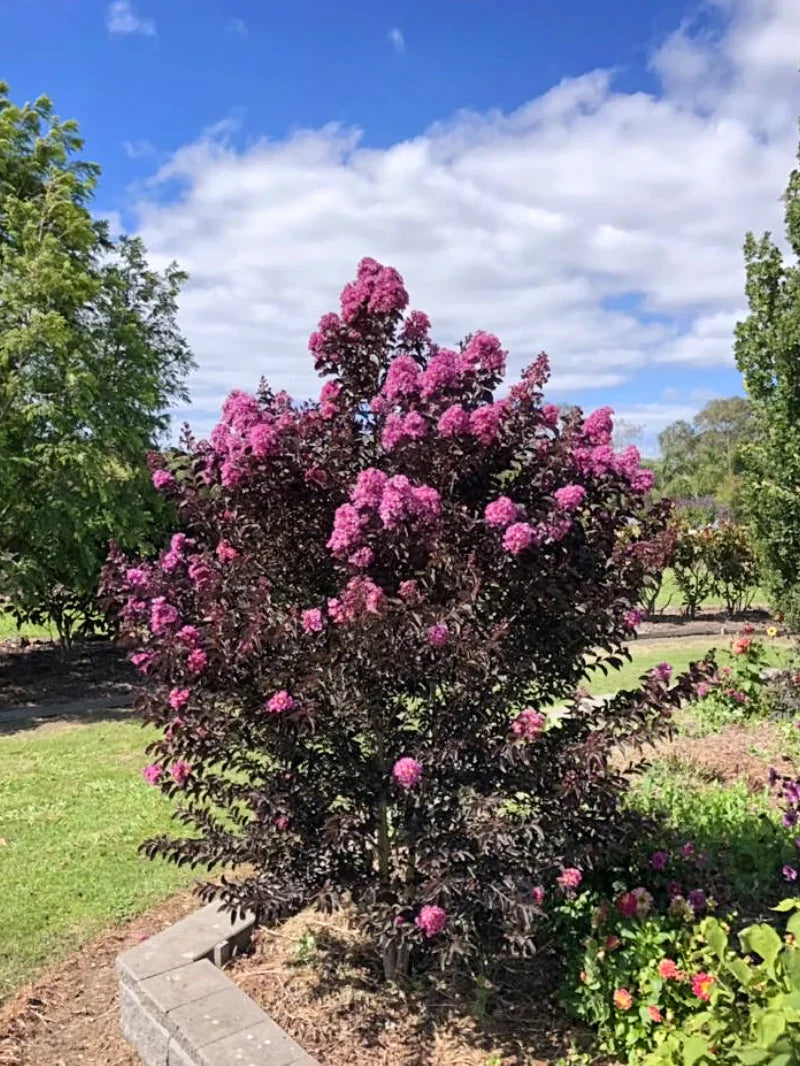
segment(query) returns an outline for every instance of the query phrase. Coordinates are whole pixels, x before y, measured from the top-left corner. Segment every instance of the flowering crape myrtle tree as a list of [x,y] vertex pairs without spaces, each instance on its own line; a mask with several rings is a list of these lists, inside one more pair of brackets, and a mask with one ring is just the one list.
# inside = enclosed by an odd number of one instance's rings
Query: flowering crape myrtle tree
[[[195,866],[242,866],[251,871],[239,881],[204,886],[204,894],[272,920],[312,902],[331,908],[350,900],[382,953],[388,977],[433,953],[443,965],[479,954],[530,951],[544,891],[571,891],[619,835],[618,801],[625,783],[608,753],[622,741],[642,742],[669,728],[669,715],[694,684],[691,676],[669,689],[667,668],[652,673],[642,688],[597,708],[576,690],[588,663],[615,664],[640,615],[636,607],[648,570],[648,550],[664,525],[665,512],[642,507],[652,479],[633,447],[614,454],[610,411],[565,415],[541,401],[548,361],[541,355],[503,399],[493,400],[507,357],[494,335],[476,332],[456,352],[434,345],[424,313],[406,311],[408,296],[397,272],[366,258],[342,293],[340,313],[324,315],[309,345],[324,381],[319,402],[299,406],[264,386],[257,396],[232,393],[208,442],[186,438],[184,458],[168,469],[159,455],[152,458],[154,484],[176,503],[182,527],[156,564],[135,564],[113,552],[105,576],[105,589],[140,648],[132,658],[148,682],[138,710],[163,731],[144,776],[179,802],[187,837],[150,840],[145,852]],[[561,701],[568,705],[558,716],[543,709]]]

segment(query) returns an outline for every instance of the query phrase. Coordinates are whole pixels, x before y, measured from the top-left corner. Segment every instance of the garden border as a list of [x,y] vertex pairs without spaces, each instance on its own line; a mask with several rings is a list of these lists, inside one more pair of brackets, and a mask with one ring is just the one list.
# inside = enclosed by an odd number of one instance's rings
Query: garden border
[[213,902],[117,957],[122,1034],[134,1046],[145,1066],[320,1066],[248,996],[219,969],[249,944],[255,922],[253,914],[232,915]]

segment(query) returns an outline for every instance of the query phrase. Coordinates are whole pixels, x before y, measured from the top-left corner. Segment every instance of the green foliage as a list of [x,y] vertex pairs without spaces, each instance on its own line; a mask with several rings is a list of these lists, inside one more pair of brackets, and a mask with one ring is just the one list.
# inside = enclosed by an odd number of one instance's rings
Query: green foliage
[[723,904],[731,904],[752,913],[775,901],[780,890],[777,878],[782,866],[794,854],[793,833],[780,825],[780,813],[771,802],[766,780],[763,792],[753,793],[743,781],[724,788],[704,781],[689,771],[657,762],[629,794],[627,802],[632,810],[646,816],[672,836],[671,848],[690,840],[699,853],[711,857],[713,869],[705,883],[711,894]]
[[800,269],[795,260],[800,250],[800,169],[791,173],[785,197],[786,236],[795,261],[787,263],[768,233],[759,239],[748,233],[744,247],[746,270],[746,292],[751,314],[736,327],[735,357],[749,396],[758,431],[757,436],[744,450],[746,508],[760,551],[766,582],[773,601],[795,628],[800,624]]
[[783,940],[771,924],[759,923],[739,933],[740,951],[730,944],[728,927],[712,918],[701,923],[693,940],[687,961],[690,967],[700,967],[713,978],[706,1003],[691,1003],[686,992],[687,1004],[691,1008],[680,1022],[677,1017],[661,1031],[657,1048],[644,1061],[646,1066],[690,1066],[715,1063],[724,1066],[792,1066],[800,1060],[800,951],[796,939],[800,933],[800,899],[786,899],[775,909],[789,915]]
[[698,609],[712,597],[717,598],[731,615],[742,612],[750,606],[758,588],[758,574],[756,556],[749,534],[745,527],[726,521],[697,528],[693,527],[685,517],[681,517],[675,524],[675,540],[672,556],[672,575],[685,613],[691,618],[695,617]]
[[[681,420],[669,425],[659,436],[661,458],[656,465],[656,490],[673,499],[689,501],[705,501],[694,518],[707,521],[715,518],[720,507],[737,509],[740,494],[741,448],[753,435],[753,419],[748,400],[741,397],[711,400],[690,423]],[[691,511],[691,503],[685,504]]]
[[162,273],[149,270],[141,241],[125,237],[112,240],[106,223],[93,218],[89,210],[100,168],[79,158],[82,145],[75,121],[59,121],[47,97],[19,108],[10,101],[6,85],[0,85],[0,593],[9,597],[18,619],[38,623],[51,620],[68,643],[76,624],[92,620],[94,590],[109,538],[143,550],[160,538],[170,512],[151,489],[144,459],[168,426],[165,408],[186,395],[182,382],[192,360],[175,323],[177,293],[185,277],[173,264]]
[[714,591],[721,596],[727,611],[730,615],[738,614],[750,607],[758,586],[758,572],[756,556],[749,532],[745,526],[723,521],[714,531],[707,545],[707,564],[714,577]]
[[678,533],[672,560],[673,573],[685,611],[689,618],[694,618],[698,609],[715,586],[715,576],[710,567],[710,546],[715,532],[710,528],[696,529],[689,527],[686,522],[681,522],[678,527]]
[[708,733],[716,731],[731,723],[751,720],[766,717],[772,709],[769,687],[765,683],[763,672],[772,659],[763,640],[758,639],[748,632],[734,637],[717,674],[698,688],[698,699],[693,708],[694,717],[703,732]]

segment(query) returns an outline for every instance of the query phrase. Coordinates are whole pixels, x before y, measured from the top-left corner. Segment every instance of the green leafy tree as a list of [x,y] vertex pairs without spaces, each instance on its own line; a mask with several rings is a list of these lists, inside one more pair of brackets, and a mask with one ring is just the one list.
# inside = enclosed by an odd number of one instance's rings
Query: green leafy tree
[[742,396],[710,400],[691,422],[679,420],[669,425],[659,436],[661,458],[657,465],[657,486],[661,493],[674,499],[707,500],[706,506],[699,509],[710,519],[719,508],[739,509],[741,490],[742,447],[754,437],[754,420],[749,401]]
[[158,443],[168,426],[167,407],[186,396],[183,381],[193,361],[176,324],[177,296],[185,276],[173,263],[162,274],[148,268],[142,242],[126,237],[112,239],[107,225],[89,212],[100,168],[80,158],[82,144],[76,122],[59,120],[46,96],[20,107],[12,103],[6,86],[0,83],[0,569],[0,586],[19,618],[53,621],[67,644],[78,620],[91,616],[95,585],[109,539],[144,549],[164,525],[165,508],[150,485],[144,457]]
[[800,252],[800,169],[792,171],[784,199],[787,241],[793,258],[787,262],[768,233],[758,239],[750,232],[745,239],[746,291],[751,314],[736,326],[735,357],[749,396],[758,431],[756,439],[744,450],[746,507],[760,548],[765,582],[773,600],[794,626],[800,625],[800,269],[796,260]]

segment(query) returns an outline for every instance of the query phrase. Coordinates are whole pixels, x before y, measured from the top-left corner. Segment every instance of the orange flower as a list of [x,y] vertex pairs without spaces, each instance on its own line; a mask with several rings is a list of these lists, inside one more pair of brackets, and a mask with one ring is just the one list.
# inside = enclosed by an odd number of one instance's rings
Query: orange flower
[[705,1002],[708,1002],[710,998],[710,990],[716,980],[715,976],[707,973],[702,972],[693,976],[692,981],[692,992],[699,998]]
[[659,1008],[653,1005],[649,1005],[647,1009],[650,1017],[653,1022],[658,1023],[663,1022],[663,1016]]
[[613,999],[614,1004],[617,1009],[625,1011],[629,1010],[633,1004],[633,998],[630,992],[624,988],[620,988],[615,991]]
[[734,654],[738,655],[745,654],[750,648],[752,641],[750,637],[744,636],[746,637],[739,637],[732,642],[731,649]]

